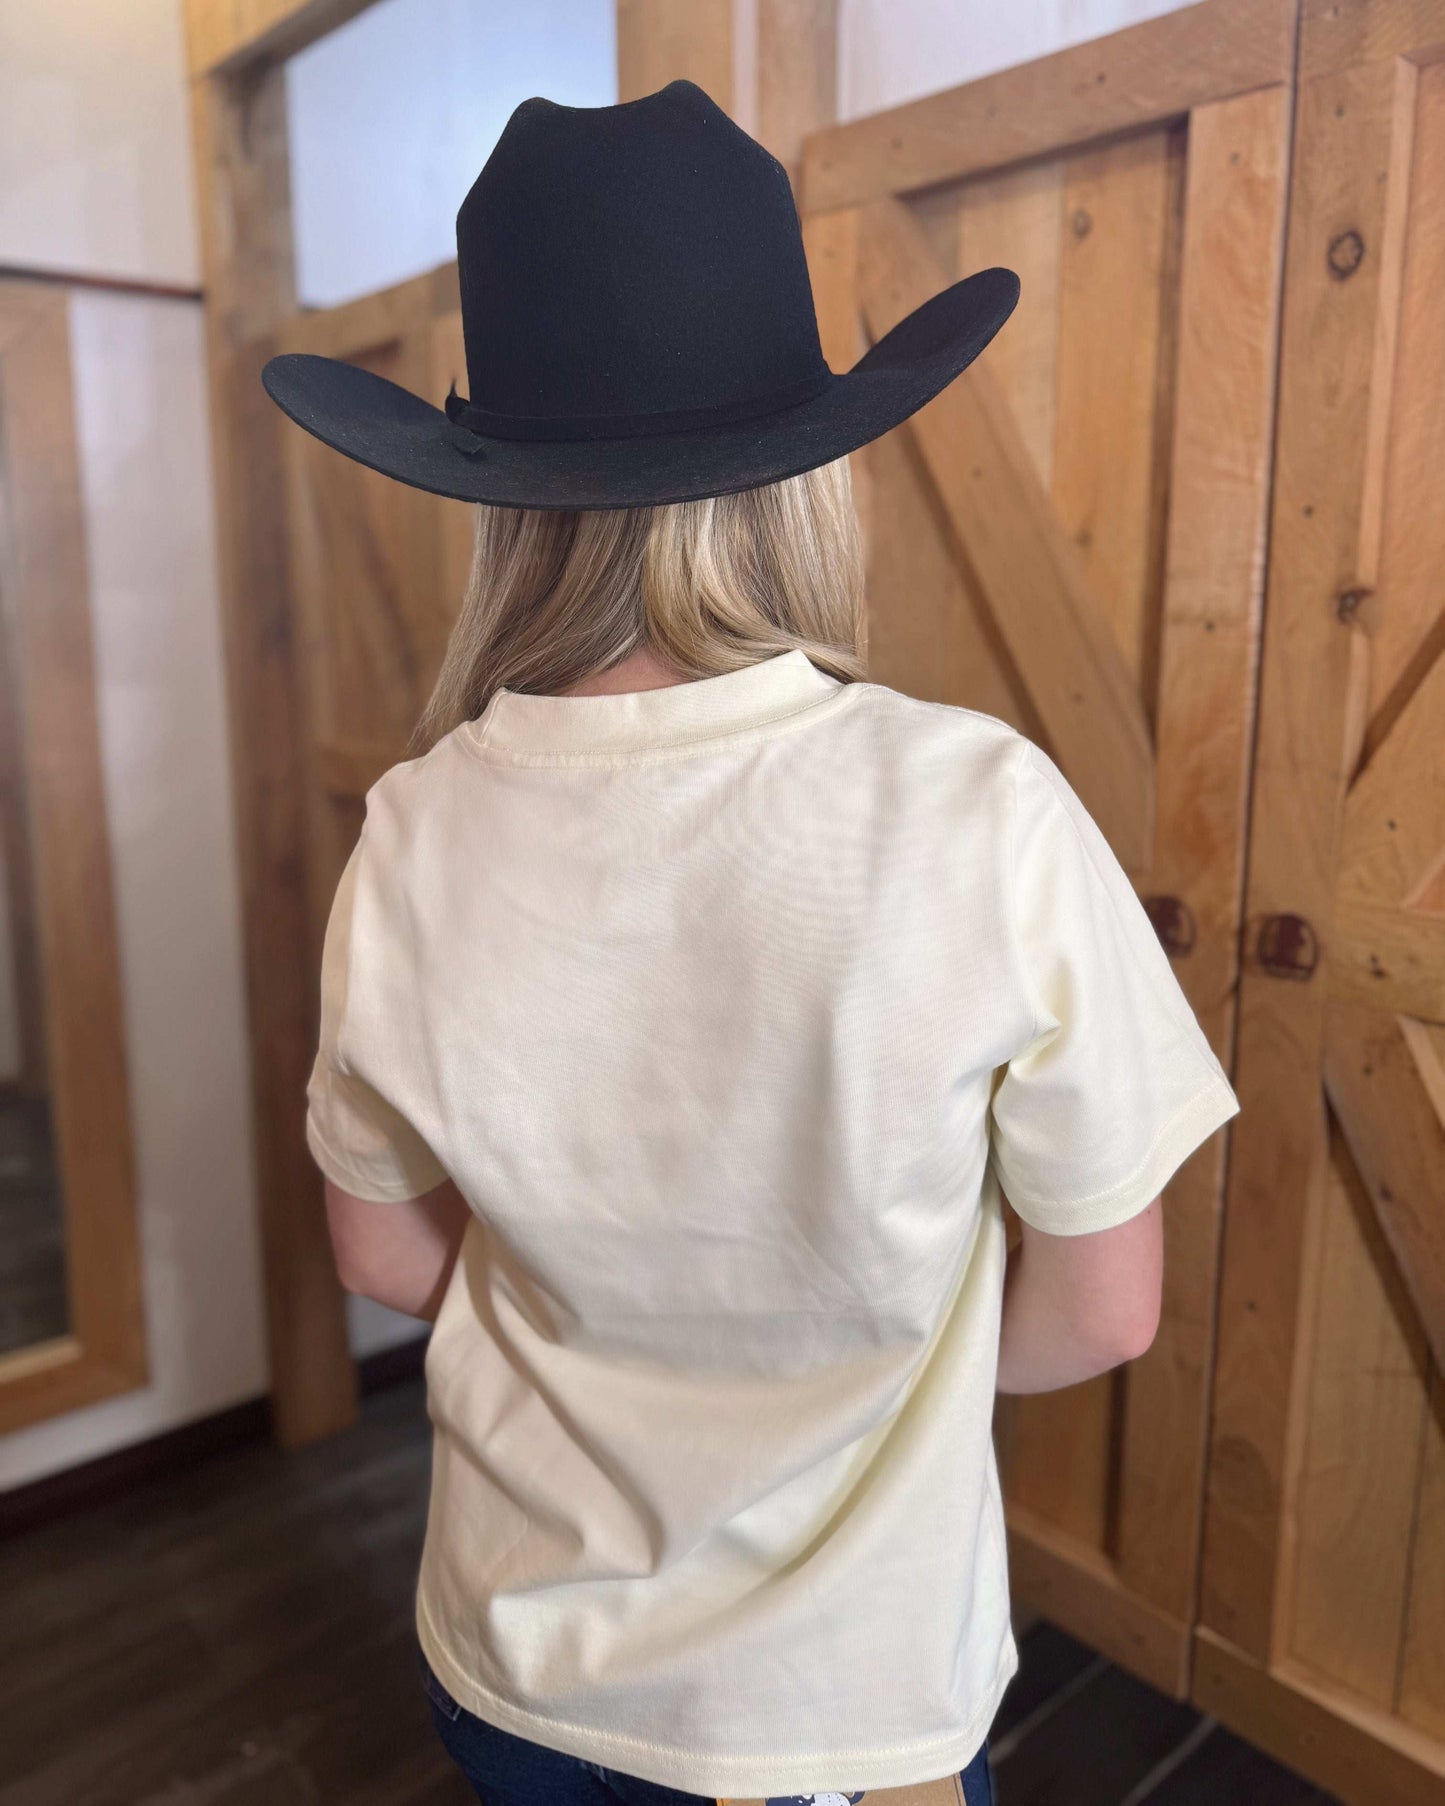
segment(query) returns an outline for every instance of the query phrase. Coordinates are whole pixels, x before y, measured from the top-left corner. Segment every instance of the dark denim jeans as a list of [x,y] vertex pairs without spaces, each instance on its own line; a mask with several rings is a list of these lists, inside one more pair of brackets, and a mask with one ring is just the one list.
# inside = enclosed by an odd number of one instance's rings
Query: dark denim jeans
[[[650,1782],[526,1740],[473,1715],[453,1700],[422,1656],[422,1677],[442,1743],[485,1806],[616,1806],[619,1801],[626,1806],[716,1806],[712,1796],[699,1796]],[[994,1806],[985,1743],[959,1777],[965,1806]],[[771,1796],[768,1806],[805,1806],[815,1795]],[[867,1800],[868,1789],[846,1795],[816,1795],[820,1802]]]

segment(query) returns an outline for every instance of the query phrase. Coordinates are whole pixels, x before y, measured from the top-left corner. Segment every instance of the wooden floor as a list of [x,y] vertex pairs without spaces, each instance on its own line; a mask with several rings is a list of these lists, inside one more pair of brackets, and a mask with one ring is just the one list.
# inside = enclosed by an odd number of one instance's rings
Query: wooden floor
[[[12,1540],[0,1555],[0,1806],[465,1806],[474,1796],[447,1768],[416,1683],[410,1616],[430,1462],[421,1388],[413,1381],[370,1398],[357,1428],[322,1446],[288,1457],[263,1444],[212,1456],[178,1479],[139,1485],[119,1503],[75,1513]],[[999,1806],[1331,1806],[1327,1798],[1194,1712],[1157,1694],[1043,1623],[1023,1637],[1022,1665],[991,1734]]]

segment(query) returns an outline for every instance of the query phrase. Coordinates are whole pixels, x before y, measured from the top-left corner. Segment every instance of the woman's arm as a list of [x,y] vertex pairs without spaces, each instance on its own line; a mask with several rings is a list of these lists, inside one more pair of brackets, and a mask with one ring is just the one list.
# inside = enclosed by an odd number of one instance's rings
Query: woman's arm
[[1006,1271],[997,1386],[1004,1393],[1037,1393],[1081,1382],[1142,1354],[1151,1344],[1158,1325],[1162,1290],[1162,1213],[1156,1197],[1143,1211],[1113,1228],[1072,1236],[1049,1235],[1020,1220],[1023,1238],[1010,1251]]
[[352,1196],[327,1179],[325,1189],[327,1217],[338,1274],[345,1289],[422,1320],[435,1321],[471,1212],[450,1179],[421,1197],[398,1203],[383,1203]]

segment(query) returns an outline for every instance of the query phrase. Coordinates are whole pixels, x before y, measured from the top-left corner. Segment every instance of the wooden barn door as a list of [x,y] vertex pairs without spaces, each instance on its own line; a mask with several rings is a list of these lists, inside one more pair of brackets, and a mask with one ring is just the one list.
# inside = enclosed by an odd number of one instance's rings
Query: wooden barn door
[[[961,274],[1000,263],[1020,272],[1022,301],[985,356],[906,426],[855,458],[869,557],[868,653],[872,675],[897,688],[1004,717],[1053,753],[1133,878],[1224,1066],[1231,1064],[1267,501],[1293,49],[1292,7],[1278,0],[1211,0],[1155,22],[810,138],[805,148],[805,228],[829,362],[842,370],[908,310]],[[1166,1690],[1184,1692],[1194,1611],[1226,1135],[1219,1135],[1183,1167],[1166,1194],[1166,1297],[1161,1330],[1150,1353],[1123,1373],[1054,1395],[1008,1402],[998,1424],[1016,1593]]]
[[[336,884],[362,824],[366,790],[392,765],[409,756],[408,741],[435,678],[465,584],[470,551],[472,509],[393,481],[340,456],[304,431],[284,432],[285,517],[303,708],[309,892],[316,959]],[[280,329],[277,350],[311,352],[355,363],[424,396],[441,397],[453,380],[466,391],[456,267],[451,262],[427,274],[344,306],[299,315]]]
[[1198,1700],[1351,1802],[1445,1801],[1445,807],[1445,0],[1307,0],[1303,9],[1281,351],[1279,421],[1235,1084],[1240,1096],[1228,1189],[1196,1686]]

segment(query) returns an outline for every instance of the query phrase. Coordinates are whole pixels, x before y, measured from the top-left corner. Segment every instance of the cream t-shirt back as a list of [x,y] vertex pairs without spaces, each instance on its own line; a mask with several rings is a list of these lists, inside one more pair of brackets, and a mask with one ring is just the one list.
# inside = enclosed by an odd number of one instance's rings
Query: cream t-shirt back
[[452,1178],[475,1212],[427,1354],[435,1466],[417,1606],[420,1641],[444,1685],[477,1716],[553,1748],[699,1795],[742,1796],[907,1785],[960,1770],[979,1748],[1016,1665],[991,1423],[1005,1250],[999,1182],[1022,1217],[1058,1235],[1098,1230],[1141,1210],[1237,1104],[1125,873],[1049,756],[996,718],[829,677],[796,650],[726,675],[655,691],[589,698],[496,693],[482,715],[376,783],[328,925],[307,1128],[314,1157],[338,1185],[383,1207]]

